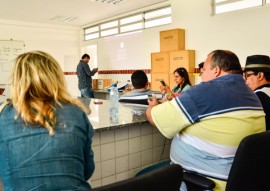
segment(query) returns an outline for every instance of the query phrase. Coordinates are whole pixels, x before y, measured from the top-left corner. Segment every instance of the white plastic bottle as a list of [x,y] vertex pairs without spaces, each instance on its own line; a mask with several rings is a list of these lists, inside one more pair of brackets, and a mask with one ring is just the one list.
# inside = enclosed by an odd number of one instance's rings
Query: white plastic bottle
[[113,84],[111,89],[110,92],[109,108],[109,112],[110,118],[114,118],[118,117],[119,100],[119,94],[117,86],[117,84]]

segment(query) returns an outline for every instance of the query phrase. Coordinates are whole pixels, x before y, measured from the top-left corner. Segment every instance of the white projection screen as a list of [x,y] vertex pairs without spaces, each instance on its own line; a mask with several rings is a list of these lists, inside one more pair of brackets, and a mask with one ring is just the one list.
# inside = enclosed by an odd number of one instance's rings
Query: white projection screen
[[98,64],[99,70],[118,70],[137,69],[135,65],[142,65],[143,59],[143,49],[144,51],[142,32],[133,32],[135,33],[130,33],[113,36],[101,38],[98,42],[98,54]]

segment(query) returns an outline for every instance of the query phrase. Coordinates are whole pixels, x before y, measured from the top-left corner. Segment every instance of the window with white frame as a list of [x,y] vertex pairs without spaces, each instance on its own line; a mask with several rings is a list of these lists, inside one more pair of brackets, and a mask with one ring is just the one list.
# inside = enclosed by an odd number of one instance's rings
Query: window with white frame
[[[232,11],[244,9],[254,7],[262,6],[264,1],[265,0],[213,0],[213,4],[214,14],[218,14]],[[270,1],[270,0],[266,0],[269,1]]]
[[172,22],[171,13],[171,6],[167,6],[158,9],[146,11],[145,12],[139,13],[114,20],[98,24],[95,26],[88,27],[84,29],[84,38],[85,40],[89,40],[117,34],[122,33],[124,33],[134,31],[138,31],[147,28],[163,25],[168,24]]

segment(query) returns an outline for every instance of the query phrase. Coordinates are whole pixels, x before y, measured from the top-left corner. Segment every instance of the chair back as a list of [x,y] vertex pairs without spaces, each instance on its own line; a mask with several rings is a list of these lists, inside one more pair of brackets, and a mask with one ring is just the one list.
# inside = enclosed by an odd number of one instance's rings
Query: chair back
[[171,164],[173,165],[164,166],[154,170],[146,173],[140,176],[134,177],[124,180],[107,185],[92,189],[91,191],[151,191],[149,190],[158,191],[179,191],[180,185],[182,181],[183,175],[183,170],[181,166],[176,164]]
[[226,188],[226,191],[239,191],[270,190],[270,185],[269,181],[270,173],[270,131],[260,133],[251,135],[244,138],[241,142],[237,150],[229,175]]

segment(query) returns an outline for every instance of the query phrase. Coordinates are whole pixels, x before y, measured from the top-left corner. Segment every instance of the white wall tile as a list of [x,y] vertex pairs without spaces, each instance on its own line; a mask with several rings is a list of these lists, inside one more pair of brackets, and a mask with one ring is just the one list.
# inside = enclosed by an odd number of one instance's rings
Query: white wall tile
[[107,144],[101,145],[101,159],[102,161],[115,158],[115,144],[113,143],[109,143]]
[[119,129],[116,129],[115,132],[115,141],[124,140],[124,139],[128,139],[128,128],[123,128]]
[[105,177],[107,178],[102,178],[102,186],[110,184],[115,182],[116,178],[114,174],[113,176]]
[[137,137],[140,136],[141,131],[140,133],[140,127],[138,126],[131,126],[133,127],[129,127],[129,138]]
[[163,158],[161,156],[163,147],[157,147],[159,148],[154,148],[153,151],[153,163],[158,162]]
[[144,136],[141,137],[142,143],[142,149],[141,147],[142,151],[150,149],[154,148],[153,147],[153,138],[152,134]]
[[99,146],[94,146],[92,147],[94,154],[94,160],[95,164],[96,162],[100,162],[101,160],[101,147]]
[[153,136],[153,147],[155,148],[161,146],[163,146],[165,143],[165,137],[160,133],[154,133]]
[[137,138],[133,138],[129,139],[129,154],[135,153],[141,151],[141,137],[135,137]]
[[102,177],[106,177],[114,175],[116,171],[115,166],[115,159],[111,159],[113,160],[104,161],[101,163],[102,167],[101,165],[102,173]]
[[148,123],[144,123],[146,124],[142,124],[141,127],[141,135],[145,135],[152,134],[153,130],[153,128],[156,128],[154,127]]
[[116,175],[116,181],[119,181],[124,180],[129,178],[129,172],[127,171]]
[[116,173],[121,173],[127,171],[128,171],[129,165],[129,163],[128,156],[126,156],[122,157],[116,158]]
[[151,164],[153,160],[153,150],[151,149],[149,150],[143,151],[142,154],[142,163],[143,167],[145,165]]
[[90,184],[92,188],[96,188],[101,186],[101,179],[95,181],[92,181]]
[[95,132],[95,133],[92,139],[92,146],[99,145],[100,145],[100,133],[99,132]]
[[142,153],[140,152],[138,153],[134,153],[136,154],[129,155],[129,169],[132,169],[141,167],[142,163]]
[[129,170],[129,176],[130,178],[135,176],[142,168],[135,168],[137,169],[133,169]]
[[105,132],[101,132],[101,144],[103,144],[107,143],[114,142],[114,131],[103,131]]
[[101,169],[101,163],[99,162],[97,163],[95,163],[95,170],[93,175],[90,179],[92,182],[98,179],[101,179],[101,172],[102,174]]
[[129,141],[127,140],[123,140],[121,141],[117,141],[115,144],[115,153],[116,157],[120,157],[123,156],[128,155],[129,145]]
[[165,145],[165,147],[163,155],[163,159],[169,159],[170,157],[170,145]]

